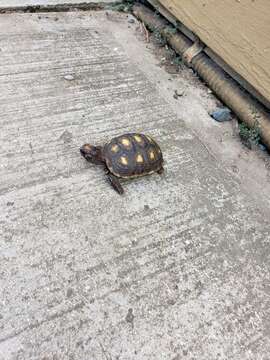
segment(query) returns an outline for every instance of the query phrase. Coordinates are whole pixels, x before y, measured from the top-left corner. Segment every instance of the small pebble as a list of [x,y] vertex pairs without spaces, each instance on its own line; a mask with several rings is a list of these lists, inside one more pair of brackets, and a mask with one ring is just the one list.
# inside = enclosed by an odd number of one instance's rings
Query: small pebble
[[225,107],[223,108],[219,108],[213,111],[210,115],[213,119],[219,122],[222,122],[231,120],[231,110]]
[[128,322],[131,323],[133,326],[134,318],[133,310],[131,307],[129,310],[128,308],[128,312],[125,319],[127,323]]
[[259,146],[259,148],[263,151],[267,151],[267,149],[265,145],[260,143]]
[[135,20],[133,18],[129,18],[128,21],[128,23],[135,23]]
[[238,167],[236,165],[232,165],[232,167],[231,167],[233,172],[236,173],[240,172],[239,171]]
[[70,81],[74,80],[75,79],[73,75],[69,74],[68,74],[64,76],[64,79]]
[[173,97],[176,99],[178,99],[178,97],[182,97],[184,95],[184,91],[181,91],[179,94],[177,90],[175,90],[174,93]]

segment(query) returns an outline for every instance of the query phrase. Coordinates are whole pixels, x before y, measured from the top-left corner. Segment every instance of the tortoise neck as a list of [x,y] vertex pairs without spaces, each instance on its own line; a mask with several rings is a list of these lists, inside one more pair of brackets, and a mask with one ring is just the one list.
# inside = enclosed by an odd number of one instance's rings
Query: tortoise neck
[[104,164],[105,160],[104,162],[103,151],[103,147],[101,146],[96,146],[97,153],[95,157],[94,162],[95,164],[100,165]]

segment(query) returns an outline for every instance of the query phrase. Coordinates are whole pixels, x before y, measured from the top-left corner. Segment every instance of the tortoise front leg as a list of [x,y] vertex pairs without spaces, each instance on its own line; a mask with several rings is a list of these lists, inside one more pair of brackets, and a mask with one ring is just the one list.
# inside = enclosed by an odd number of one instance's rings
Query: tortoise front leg
[[118,178],[111,173],[109,172],[107,172],[107,177],[112,187],[121,195],[124,193],[124,190],[119,180],[119,178]]
[[158,170],[157,171],[158,174],[161,175],[164,173],[164,169],[162,165],[161,168]]

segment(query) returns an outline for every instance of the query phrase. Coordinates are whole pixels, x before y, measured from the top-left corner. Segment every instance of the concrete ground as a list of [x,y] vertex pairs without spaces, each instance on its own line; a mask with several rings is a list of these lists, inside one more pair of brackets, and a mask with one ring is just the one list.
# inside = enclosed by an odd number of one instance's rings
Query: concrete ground
[[[264,160],[250,155],[257,162],[252,168],[242,155],[248,152],[229,134],[231,124],[215,125],[206,112],[216,104],[216,100],[187,68],[178,76],[169,74],[159,66],[152,47],[141,39],[136,23],[130,25],[125,15],[100,12],[69,12],[65,13],[1,15],[0,28],[0,138],[0,240],[0,360],[39,359],[170,360],[198,360],[237,359],[268,360],[270,351],[269,222],[269,194],[266,181],[268,170],[263,171]],[[165,176],[155,175],[125,183],[125,195],[121,197],[106,182],[103,170],[86,163],[80,156],[78,147],[86,141],[102,144],[115,135],[129,131],[145,132],[155,137],[163,149],[166,166]],[[237,162],[231,150],[223,150],[230,144],[243,157]],[[180,99],[172,98],[175,87],[186,93]],[[257,181],[251,175],[255,167],[262,177]]]
[[0,0],[0,8],[25,7],[23,6],[48,6],[67,5],[71,5],[75,6],[77,4],[110,4],[119,2],[120,1],[112,0]]

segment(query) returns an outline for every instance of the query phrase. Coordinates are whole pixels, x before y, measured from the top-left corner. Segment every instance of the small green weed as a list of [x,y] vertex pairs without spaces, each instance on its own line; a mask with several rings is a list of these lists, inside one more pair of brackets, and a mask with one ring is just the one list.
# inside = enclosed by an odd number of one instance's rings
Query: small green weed
[[174,65],[176,65],[180,67],[183,67],[183,61],[181,57],[177,55],[176,55],[173,60]]
[[260,133],[259,124],[257,120],[256,120],[253,127],[249,128],[245,123],[241,123],[239,126],[239,135],[241,139],[246,146],[250,148],[253,146],[251,145],[258,145],[260,140]]
[[110,8],[110,10],[121,12],[131,12],[133,6],[135,2],[134,0],[123,0],[123,1],[116,4],[113,4]]
[[161,33],[158,29],[154,29],[153,33],[154,41],[160,46],[165,46],[167,42],[163,35]]

